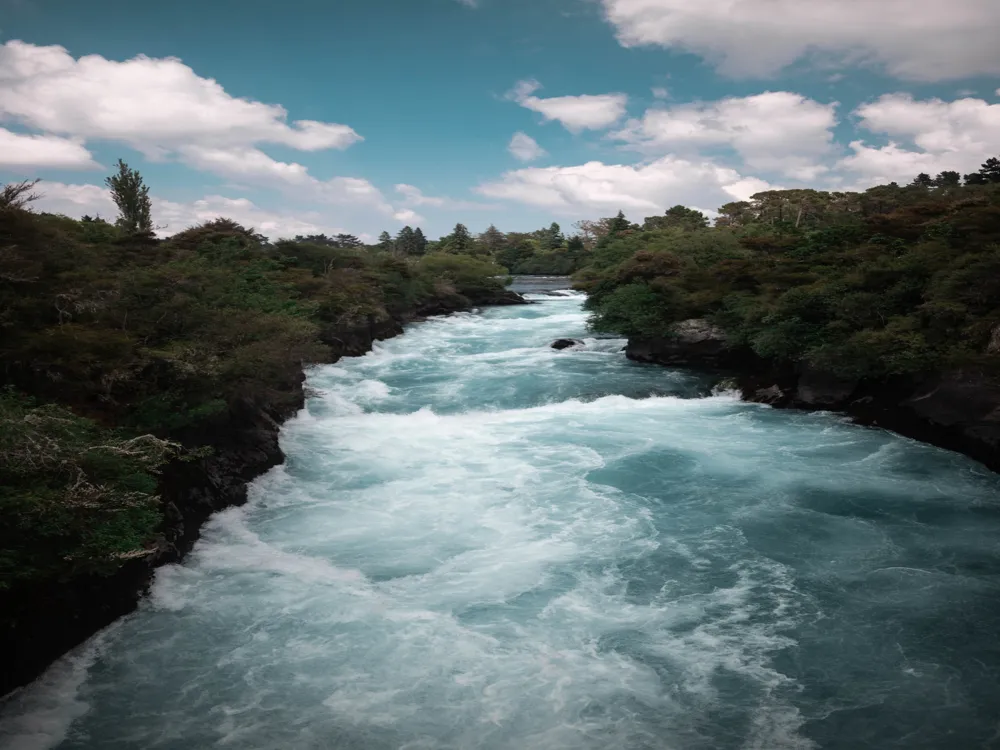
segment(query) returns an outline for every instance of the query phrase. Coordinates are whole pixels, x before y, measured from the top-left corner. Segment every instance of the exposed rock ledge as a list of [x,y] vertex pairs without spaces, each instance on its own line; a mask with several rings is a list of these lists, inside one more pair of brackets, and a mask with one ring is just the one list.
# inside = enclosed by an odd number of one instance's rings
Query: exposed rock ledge
[[724,332],[704,320],[688,320],[675,326],[672,336],[629,340],[626,352],[629,359],[675,367],[687,367],[724,372],[735,380],[745,400],[770,404],[776,407],[845,412],[860,424],[881,427],[915,439],[968,455],[995,471],[1000,471],[1000,382],[987,374],[972,370],[960,370],[917,377],[899,377],[879,381],[849,380],[808,367],[776,368],[743,348],[731,346]]
[[[133,611],[148,588],[157,566],[179,561],[193,547],[206,520],[216,511],[247,503],[247,484],[285,460],[278,441],[281,423],[304,406],[303,374],[291,382],[272,384],[280,407],[266,401],[239,401],[209,423],[200,424],[195,434],[176,436],[187,445],[211,445],[215,451],[210,457],[193,462],[174,462],[163,469],[161,488],[164,506],[164,521],[159,542],[148,556],[130,561],[112,576],[82,576],[57,584],[0,592],[0,607],[13,626],[0,629],[0,696],[36,678],[54,660],[118,618]],[[374,343],[401,334],[405,323],[428,316],[467,310],[474,306],[527,304],[517,293],[507,291],[471,300],[458,295],[442,298],[398,318],[380,319],[369,317],[365,323],[328,330],[322,338],[331,350],[331,363],[345,356],[358,356],[370,351]]]

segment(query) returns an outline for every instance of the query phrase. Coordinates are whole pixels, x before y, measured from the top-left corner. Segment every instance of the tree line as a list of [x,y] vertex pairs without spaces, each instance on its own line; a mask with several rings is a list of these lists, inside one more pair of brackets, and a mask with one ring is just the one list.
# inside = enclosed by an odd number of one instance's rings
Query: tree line
[[1000,374],[1000,159],[989,158],[979,171],[959,180],[957,172],[918,176],[910,183],[881,185],[859,193],[799,189],[767,191],[722,206],[713,226],[700,212],[678,206],[641,224],[619,221],[596,245],[589,263],[574,276],[576,285],[587,293],[594,328],[638,338],[669,336],[675,322],[693,318],[705,318],[726,331],[731,342],[776,365],[809,366],[844,378],[877,380],[937,373],[957,367]]

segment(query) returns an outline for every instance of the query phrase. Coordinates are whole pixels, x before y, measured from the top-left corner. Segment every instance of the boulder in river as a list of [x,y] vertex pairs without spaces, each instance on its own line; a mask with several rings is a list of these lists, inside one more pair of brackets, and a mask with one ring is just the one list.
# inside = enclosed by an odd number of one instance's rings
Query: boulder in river
[[577,339],[565,338],[555,340],[551,345],[551,348],[558,350],[562,350],[577,346],[582,346],[583,342]]

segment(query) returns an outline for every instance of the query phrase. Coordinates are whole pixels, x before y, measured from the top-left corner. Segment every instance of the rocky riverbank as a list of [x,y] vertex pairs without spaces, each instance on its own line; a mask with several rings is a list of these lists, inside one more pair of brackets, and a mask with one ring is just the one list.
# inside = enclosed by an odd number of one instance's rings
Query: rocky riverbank
[[[211,446],[211,455],[194,461],[175,460],[165,467],[160,478],[164,520],[158,540],[145,556],[130,560],[111,576],[88,575],[47,585],[0,591],[0,606],[14,626],[0,631],[0,650],[5,668],[0,671],[0,696],[34,679],[53,661],[138,605],[159,566],[181,560],[193,547],[206,520],[216,511],[246,503],[248,483],[285,460],[279,444],[280,425],[305,405],[304,373],[292,381],[274,384],[274,400],[237,400],[224,412],[175,437],[185,446]],[[402,334],[405,325],[429,316],[458,312],[481,306],[527,304],[519,294],[506,290],[471,299],[458,295],[440,298],[396,318],[377,319],[373,316],[361,323],[323,331],[323,342],[329,346],[333,363],[345,356],[360,356],[371,350],[374,343]]]
[[775,407],[844,412],[859,424],[887,429],[905,436],[968,455],[995,471],[1000,471],[1000,382],[979,370],[963,370],[874,381],[845,379],[810,367],[778,367],[737,346],[730,345],[724,331],[703,320],[688,320],[676,325],[671,336],[654,338],[631,338],[625,352],[634,361],[709,370],[732,379],[745,400],[769,404]]

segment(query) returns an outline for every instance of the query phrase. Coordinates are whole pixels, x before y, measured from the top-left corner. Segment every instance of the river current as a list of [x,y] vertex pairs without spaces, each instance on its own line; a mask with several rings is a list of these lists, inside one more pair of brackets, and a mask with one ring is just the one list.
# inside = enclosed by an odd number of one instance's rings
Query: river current
[[[0,716],[0,748],[7,750],[201,750],[647,749],[1000,748],[1000,479],[969,459],[830,415],[780,411],[715,392],[698,375],[628,362],[620,341],[588,335],[581,295],[542,287],[533,304],[427,320],[364,356],[310,371],[308,407],[285,425],[281,442],[289,459],[253,484],[250,504],[215,515],[185,563],[162,568],[138,612],[108,628],[5,703]],[[585,344],[559,353],[547,345],[565,335]]]

